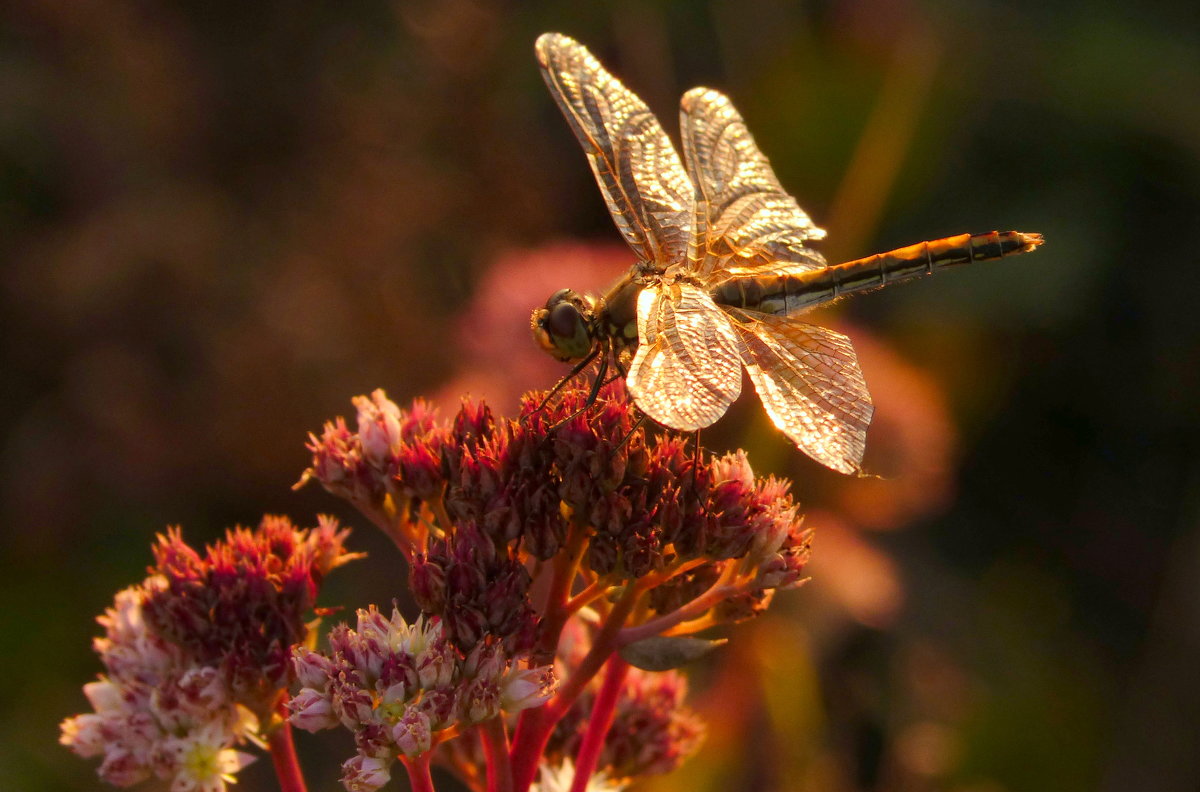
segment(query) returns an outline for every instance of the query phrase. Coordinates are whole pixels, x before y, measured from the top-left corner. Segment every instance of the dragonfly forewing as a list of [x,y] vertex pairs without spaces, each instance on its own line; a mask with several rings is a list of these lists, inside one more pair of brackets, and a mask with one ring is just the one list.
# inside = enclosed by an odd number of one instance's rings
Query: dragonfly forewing
[[635,402],[649,417],[666,426],[683,431],[693,431],[709,426],[721,417],[741,392],[741,364],[740,343],[729,318],[712,300],[705,290],[691,284],[677,282],[643,289],[638,298],[639,345],[628,374],[627,383]]
[[643,101],[603,68],[587,49],[566,35],[548,32],[537,39],[535,50],[546,83],[584,150],[618,229],[646,269],[657,272],[684,259],[690,239],[693,187],[668,136]]

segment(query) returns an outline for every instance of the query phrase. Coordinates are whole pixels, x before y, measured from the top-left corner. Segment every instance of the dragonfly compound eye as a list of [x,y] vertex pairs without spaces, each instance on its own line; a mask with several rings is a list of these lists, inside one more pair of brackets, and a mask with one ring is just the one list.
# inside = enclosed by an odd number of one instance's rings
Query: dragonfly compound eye
[[531,323],[531,329],[538,344],[551,355],[563,361],[583,358],[590,352],[593,344],[588,319],[585,315],[587,304],[580,296],[568,290],[564,290],[555,294],[548,302],[546,307],[534,311]]

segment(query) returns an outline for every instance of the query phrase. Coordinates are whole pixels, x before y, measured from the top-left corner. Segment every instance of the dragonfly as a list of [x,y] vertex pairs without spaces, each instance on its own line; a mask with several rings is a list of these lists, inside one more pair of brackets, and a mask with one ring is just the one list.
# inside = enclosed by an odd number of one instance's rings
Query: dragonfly
[[1030,252],[1043,242],[1041,234],[1010,231],[954,235],[830,266],[810,244],[826,236],[783,188],[729,98],[717,91],[699,86],[682,95],[680,119],[683,161],[647,104],[606,70],[585,47],[565,34],[545,33],[534,47],[544,80],[583,149],[618,230],[637,258],[631,269],[601,296],[561,289],[530,317],[536,343],[555,358],[576,364],[560,386],[599,359],[591,400],[611,365],[623,376],[636,407],[660,425],[680,431],[697,431],[718,421],[741,393],[744,368],[773,424],[808,456],[835,471],[860,475],[873,404],[850,338],[840,333],[798,320],[806,312],[847,295],[929,275],[943,268]]

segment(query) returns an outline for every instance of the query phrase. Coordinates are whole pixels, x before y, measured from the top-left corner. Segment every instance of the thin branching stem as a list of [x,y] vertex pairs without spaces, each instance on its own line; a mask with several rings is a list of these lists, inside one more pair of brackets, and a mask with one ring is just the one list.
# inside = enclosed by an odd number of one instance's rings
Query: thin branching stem
[[281,792],[308,792],[296,752],[290,724],[286,718],[272,730],[267,739],[268,746]]
[[427,751],[414,758],[402,756],[400,758],[408,774],[412,792],[435,792],[430,771],[430,763],[433,751]]
[[587,728],[575,760],[575,773],[569,792],[586,792],[588,782],[596,769],[605,738],[612,724],[621,690],[629,669],[629,663],[616,654],[612,654],[608,660],[604,677],[601,687],[597,694]]
[[711,587],[699,596],[673,611],[646,622],[620,630],[616,640],[617,648],[623,647],[642,639],[661,634],[679,625],[699,618],[720,602],[745,590],[747,583],[736,581],[731,573],[732,567],[729,567]]
[[512,755],[515,792],[526,792],[534,777],[539,761],[555,725],[567,712],[583,690],[617,648],[617,636],[645,589],[640,584],[631,584],[613,607],[595,638],[592,647],[551,699],[544,706],[526,710],[522,714],[515,737]]
[[513,776],[509,753],[510,749],[507,728],[502,715],[480,723],[479,730],[487,764],[487,792],[513,792]]

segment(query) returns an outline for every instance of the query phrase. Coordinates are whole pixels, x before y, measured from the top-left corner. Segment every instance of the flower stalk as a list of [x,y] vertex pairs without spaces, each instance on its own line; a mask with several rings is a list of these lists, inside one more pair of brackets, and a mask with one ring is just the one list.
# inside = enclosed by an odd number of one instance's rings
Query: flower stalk
[[407,772],[412,792],[434,792],[434,787],[430,770],[431,758],[431,753],[427,752],[413,758],[402,757],[401,760]]
[[308,792],[296,752],[290,723],[285,719],[267,736],[267,745],[271,755],[281,792]]
[[581,747],[575,758],[575,773],[570,792],[586,792],[589,780],[597,769],[597,765],[605,739],[612,724],[620,692],[630,668],[629,663],[615,653],[608,660],[602,684],[596,698]]
[[513,780],[512,767],[509,754],[510,749],[507,726],[502,717],[497,716],[479,725],[479,731],[486,761],[487,792],[513,792]]

